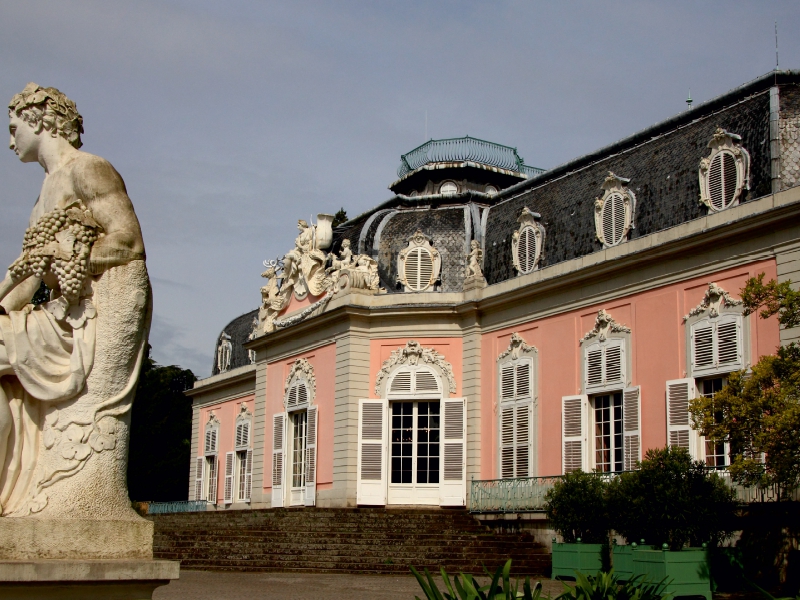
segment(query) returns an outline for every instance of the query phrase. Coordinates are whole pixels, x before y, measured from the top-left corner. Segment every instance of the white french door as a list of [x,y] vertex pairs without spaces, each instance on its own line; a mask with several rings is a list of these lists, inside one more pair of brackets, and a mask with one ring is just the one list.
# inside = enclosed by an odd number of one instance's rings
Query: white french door
[[389,463],[388,504],[411,504],[438,505],[440,497],[439,489],[441,466],[441,418],[439,401],[396,401],[390,403],[389,414],[389,432],[390,436]]

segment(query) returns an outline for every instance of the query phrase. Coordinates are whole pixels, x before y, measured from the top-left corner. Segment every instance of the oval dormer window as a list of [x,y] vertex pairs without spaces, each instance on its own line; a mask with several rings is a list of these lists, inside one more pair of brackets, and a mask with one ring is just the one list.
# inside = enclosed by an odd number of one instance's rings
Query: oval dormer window
[[621,241],[626,230],[626,215],[624,197],[619,193],[612,193],[606,197],[603,203],[602,214],[602,230],[603,242],[605,246],[612,246],[617,245]]
[[740,185],[735,158],[730,151],[724,150],[716,154],[711,161],[708,177],[709,193],[710,202],[715,210],[723,210],[731,205],[738,189]]
[[443,195],[454,195],[458,192],[458,188],[456,184],[451,181],[447,181],[442,183],[439,189],[439,193]]
[[404,273],[408,288],[414,291],[423,291],[431,285],[433,272],[433,259],[430,252],[426,248],[420,247],[409,250],[405,260]]
[[519,270],[520,274],[527,274],[532,272],[536,266],[538,255],[536,233],[531,226],[523,227],[519,235],[519,241],[517,247]]
[[491,185],[487,185],[485,188],[485,193],[491,196],[497,195],[498,191],[496,187]]

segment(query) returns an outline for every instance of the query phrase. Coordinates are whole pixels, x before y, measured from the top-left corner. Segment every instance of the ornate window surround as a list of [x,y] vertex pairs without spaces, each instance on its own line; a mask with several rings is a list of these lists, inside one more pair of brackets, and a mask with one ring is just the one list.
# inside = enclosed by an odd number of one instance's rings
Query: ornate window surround
[[[204,429],[203,454],[207,456],[215,455],[218,453],[219,443],[219,435],[220,423],[213,410],[209,412],[209,417]],[[208,447],[210,444],[211,448]]]
[[[246,403],[242,402],[240,406],[240,411],[235,420],[235,427],[234,444],[236,450],[245,450],[252,447],[252,414],[248,409]],[[248,424],[246,438],[240,444],[239,425]]]
[[[726,131],[718,126],[707,146],[711,150],[708,156],[701,159],[698,172],[700,188],[700,202],[708,207],[709,212],[718,212],[739,204],[745,190],[749,190],[750,153],[741,146],[741,136]],[[736,175],[736,186],[730,200],[726,205],[722,196],[717,203],[721,206],[715,206],[715,200],[712,196],[710,184],[710,170],[715,159],[719,156],[721,162],[726,155],[732,157],[735,163]],[[724,171],[723,166],[719,167]]]
[[[730,293],[711,281],[700,304],[683,317],[685,328],[686,370],[687,377],[696,378],[703,378],[727,373],[736,370],[750,368],[750,319],[744,317],[744,309],[742,300],[733,298]],[[724,321],[734,321],[737,325],[737,331],[740,354],[740,361],[722,366],[699,369],[694,368],[693,351],[693,333],[696,326],[705,321],[712,324]]]
[[[316,380],[313,365],[305,358],[296,359],[291,367],[285,383],[284,394],[284,407],[287,412],[303,409],[306,409],[314,404],[316,393]],[[307,392],[307,401],[299,402],[290,406],[289,403],[291,390],[295,388],[304,385]]]
[[[597,239],[603,244],[603,248],[610,248],[626,241],[631,230],[635,228],[634,220],[636,203],[635,194],[628,187],[630,179],[619,177],[610,171],[602,186],[604,193],[595,200],[595,222]],[[607,203],[621,197],[624,213],[622,227],[622,232],[618,240],[613,239],[611,232],[608,237],[604,223],[604,214]],[[614,219],[612,214],[612,224]]]
[[391,382],[398,372],[403,372],[424,370],[435,373],[439,383],[439,398],[447,398],[456,393],[456,384],[451,364],[447,362],[442,354],[431,348],[425,348],[414,340],[409,340],[404,347],[394,350],[383,363],[377,375],[374,389],[375,397],[380,398],[386,398]]
[[[582,394],[596,394],[608,391],[621,391],[631,385],[632,362],[631,357],[631,329],[615,321],[611,315],[603,309],[598,311],[593,329],[586,333],[578,342],[581,347],[580,358]],[[614,346],[620,346],[622,354],[621,367],[623,371],[621,381],[608,384],[588,385],[588,353],[597,348],[604,350]]]
[[[403,285],[403,292],[417,292],[432,291],[435,284],[439,281],[441,266],[441,256],[439,252],[431,243],[431,239],[418,229],[409,239],[409,245],[398,254],[397,282]],[[426,253],[430,256],[431,266],[431,274],[428,281],[420,281],[418,289],[416,289],[409,284],[406,274],[406,262],[409,255],[413,252],[418,250],[419,254]]]
[[[528,274],[538,269],[544,256],[543,252],[545,237],[545,229],[541,222],[541,214],[530,211],[527,207],[524,207],[517,221],[520,225],[518,229],[512,234],[512,259],[514,267],[517,271],[518,275]],[[527,261],[521,261],[520,253],[527,250],[525,242],[521,246],[519,241],[523,239],[525,232],[530,232],[527,236],[534,235],[534,253],[533,257],[528,257]]]

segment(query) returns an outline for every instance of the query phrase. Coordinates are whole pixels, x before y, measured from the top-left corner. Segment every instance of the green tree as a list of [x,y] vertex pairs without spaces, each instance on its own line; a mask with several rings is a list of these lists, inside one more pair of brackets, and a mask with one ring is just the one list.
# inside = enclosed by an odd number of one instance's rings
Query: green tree
[[332,225],[334,228],[348,221],[347,213],[343,207],[338,210],[340,211],[335,213]]
[[148,354],[143,361],[138,385],[132,409],[128,475],[129,496],[135,500],[162,501],[183,500],[187,498],[190,457],[190,443],[192,423],[192,400],[183,393],[192,386],[196,378],[192,371],[175,366],[160,366],[150,356],[151,349],[148,344]]
[[[697,398],[692,401],[690,407],[695,428],[703,435],[713,440],[724,440],[730,443],[732,463],[729,469],[734,480],[744,485],[773,486],[783,499],[800,484],[800,394],[800,346],[793,343],[777,349],[777,354],[764,356],[752,368],[752,373],[748,376],[742,371],[729,374],[726,386],[712,398]],[[778,283],[774,280],[764,283],[764,273],[748,280],[741,294],[746,314],[758,313],[762,319],[777,315],[781,325],[788,328],[800,325],[800,294],[791,288],[791,282]]]
[[639,469],[621,474],[609,483],[607,497],[610,526],[629,542],[645,540],[647,544],[659,545],[666,543],[675,551],[687,544],[697,546],[704,542],[715,544],[729,536],[736,507],[732,491],[716,474],[708,472],[700,461],[693,461],[685,448],[668,447],[661,449],[651,449],[647,451]]

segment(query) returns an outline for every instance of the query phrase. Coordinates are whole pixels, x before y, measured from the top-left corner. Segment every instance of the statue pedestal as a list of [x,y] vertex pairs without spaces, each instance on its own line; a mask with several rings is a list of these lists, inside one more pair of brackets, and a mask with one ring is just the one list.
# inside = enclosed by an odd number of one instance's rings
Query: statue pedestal
[[469,291],[477,289],[481,289],[487,286],[487,283],[485,278],[481,276],[470,276],[465,278],[463,286],[463,291]]
[[9,600],[91,599],[136,600],[150,600],[155,589],[179,577],[179,562],[158,560],[20,560],[16,561],[0,561],[0,597]]

